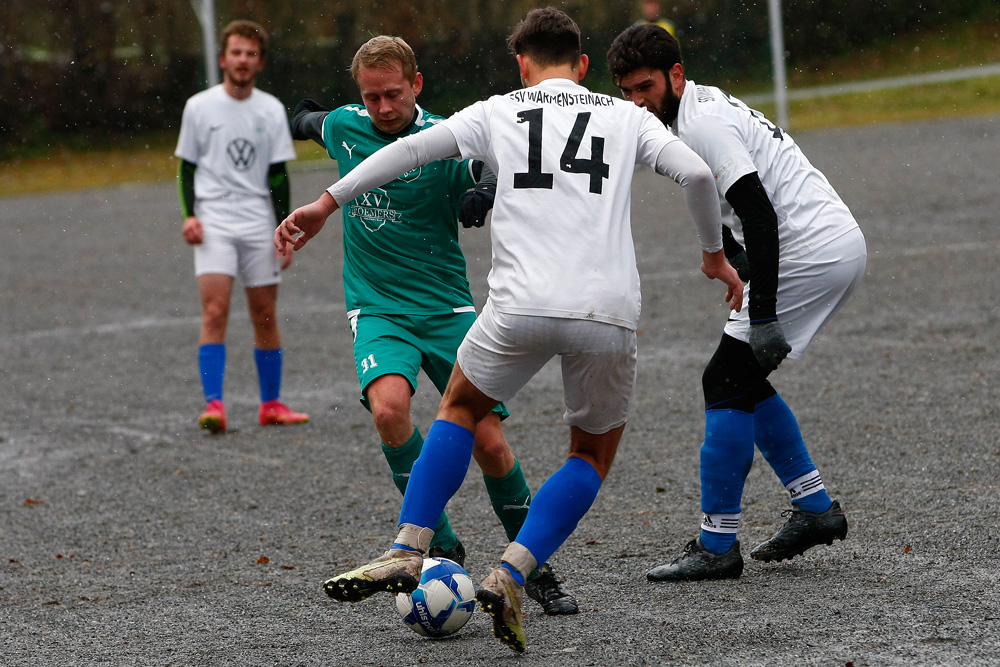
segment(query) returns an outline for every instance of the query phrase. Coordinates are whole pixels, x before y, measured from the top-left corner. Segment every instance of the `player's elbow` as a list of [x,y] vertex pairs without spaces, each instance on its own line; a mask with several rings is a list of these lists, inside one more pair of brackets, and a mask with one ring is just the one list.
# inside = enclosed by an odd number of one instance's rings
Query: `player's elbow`
[[715,180],[714,175],[708,165],[702,162],[701,164],[693,165],[689,172],[685,176],[682,186],[692,186],[699,189],[704,188],[715,188]]

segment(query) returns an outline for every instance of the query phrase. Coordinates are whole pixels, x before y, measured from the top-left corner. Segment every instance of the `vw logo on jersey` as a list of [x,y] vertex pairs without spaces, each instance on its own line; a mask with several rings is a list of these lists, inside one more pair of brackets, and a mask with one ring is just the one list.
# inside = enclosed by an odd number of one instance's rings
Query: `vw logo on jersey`
[[417,168],[406,172],[398,177],[398,180],[402,181],[406,183],[410,183],[414,181],[420,177],[422,168],[418,166]]
[[227,147],[226,151],[235,168],[239,171],[247,171],[252,167],[255,162],[256,156],[256,150],[254,145],[251,141],[242,138],[238,138],[231,141]]
[[400,213],[391,207],[391,200],[386,190],[378,188],[364,193],[354,200],[348,207],[348,214],[362,222],[368,231],[373,232],[378,231],[388,222],[399,222],[401,218]]

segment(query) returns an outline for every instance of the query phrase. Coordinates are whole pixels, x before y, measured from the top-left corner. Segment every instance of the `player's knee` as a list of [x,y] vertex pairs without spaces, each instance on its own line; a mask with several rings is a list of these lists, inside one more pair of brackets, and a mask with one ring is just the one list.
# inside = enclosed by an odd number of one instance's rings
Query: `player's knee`
[[503,462],[512,457],[509,447],[505,440],[493,438],[485,438],[477,437],[474,443],[474,458],[479,462]]
[[203,304],[203,315],[202,319],[204,326],[210,330],[225,330],[228,320],[229,311],[226,305],[218,302],[210,301]]
[[734,390],[734,383],[730,373],[727,372],[714,356],[706,367],[702,375],[702,385],[706,408],[728,401],[735,397]]
[[728,367],[713,357],[702,374],[702,383],[706,409],[733,409],[748,412],[753,412],[754,400],[747,394],[747,390],[753,384],[749,379],[741,376],[734,367]]
[[746,343],[724,335],[719,346],[703,372],[702,381],[706,409],[733,409],[752,413],[760,389],[769,386],[766,379],[767,373],[755,361],[750,346]]
[[394,432],[409,424],[410,419],[408,409],[392,403],[372,403],[372,416],[377,429],[380,433],[387,432]]
[[255,327],[259,329],[277,329],[276,309],[272,306],[259,306],[251,309],[250,315]]

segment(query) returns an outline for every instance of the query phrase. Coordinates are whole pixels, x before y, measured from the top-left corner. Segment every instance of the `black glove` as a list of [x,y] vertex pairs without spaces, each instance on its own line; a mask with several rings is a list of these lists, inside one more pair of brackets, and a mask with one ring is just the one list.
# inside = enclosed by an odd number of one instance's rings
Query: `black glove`
[[458,218],[464,228],[477,227],[483,227],[487,214],[493,206],[495,200],[496,184],[485,184],[481,183],[475,189],[468,191],[461,196],[458,203]]
[[296,106],[293,112],[293,117],[305,112],[327,112],[331,110],[311,99],[305,98],[300,101]]
[[741,281],[745,283],[749,281],[750,277],[750,272],[748,258],[745,250],[740,250],[738,253],[731,257],[727,257],[728,263],[736,270]]
[[774,371],[792,349],[786,340],[778,320],[765,323],[751,325],[749,333],[749,343],[757,360],[762,367],[769,371]]

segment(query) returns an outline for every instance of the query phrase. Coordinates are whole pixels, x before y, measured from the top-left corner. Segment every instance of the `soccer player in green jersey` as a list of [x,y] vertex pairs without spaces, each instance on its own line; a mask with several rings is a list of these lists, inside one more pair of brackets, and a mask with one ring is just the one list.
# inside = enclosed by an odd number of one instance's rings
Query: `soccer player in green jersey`
[[[413,463],[420,453],[424,439],[410,416],[410,403],[421,367],[439,390],[444,391],[456,359],[456,351],[476,316],[466,273],[466,263],[458,241],[457,217],[466,227],[482,225],[493,200],[495,179],[480,162],[441,160],[411,171],[381,188],[371,189],[343,207],[344,285],[347,313],[354,336],[354,352],[364,406],[371,411],[395,485],[404,493]],[[296,140],[312,139],[325,148],[343,176],[384,145],[430,127],[443,119],[424,110],[415,102],[424,82],[411,48],[399,37],[377,36],[365,43],[354,56],[352,71],[364,104],[349,104],[330,111],[312,100],[302,100],[293,114],[292,133]],[[476,430],[474,456],[482,471],[491,503],[510,541],[516,536],[527,514],[531,493],[499,424],[506,411],[502,403]],[[572,614],[579,611],[575,599],[563,591],[549,564],[543,564],[530,576],[525,589],[550,614]],[[464,563],[464,550],[443,512],[436,526],[429,553]]]

